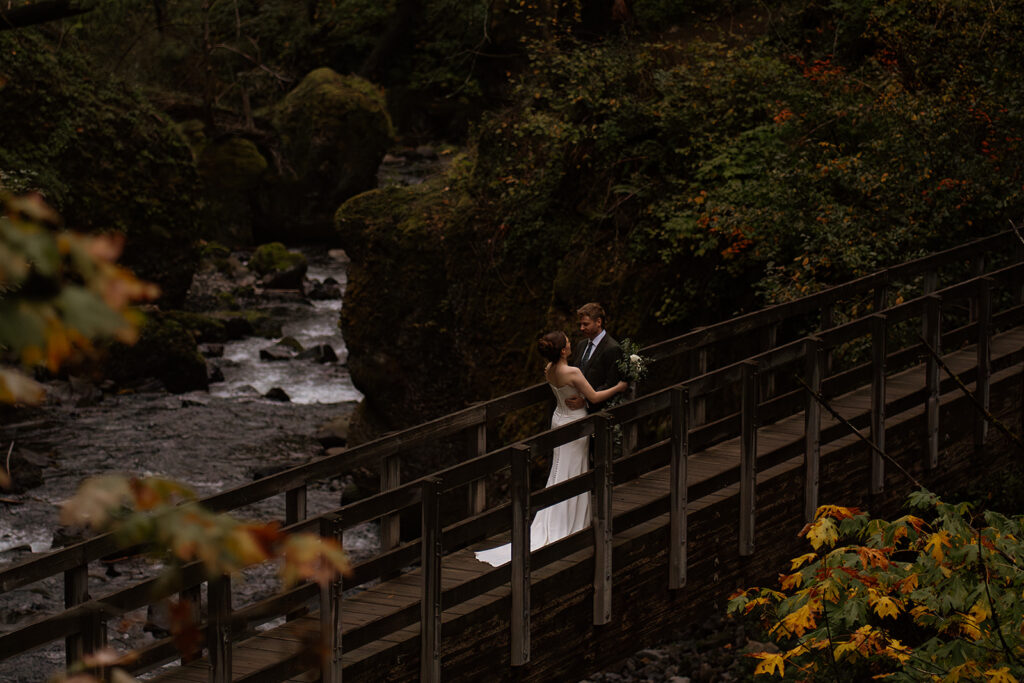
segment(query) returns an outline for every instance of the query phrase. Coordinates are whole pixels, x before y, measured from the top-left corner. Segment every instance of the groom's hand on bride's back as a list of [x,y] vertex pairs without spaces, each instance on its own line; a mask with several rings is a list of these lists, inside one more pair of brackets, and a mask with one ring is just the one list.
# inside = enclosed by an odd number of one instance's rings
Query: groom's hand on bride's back
[[585,398],[581,395],[577,394],[577,395],[572,396],[565,399],[565,406],[572,410],[577,410],[585,407],[586,403]]

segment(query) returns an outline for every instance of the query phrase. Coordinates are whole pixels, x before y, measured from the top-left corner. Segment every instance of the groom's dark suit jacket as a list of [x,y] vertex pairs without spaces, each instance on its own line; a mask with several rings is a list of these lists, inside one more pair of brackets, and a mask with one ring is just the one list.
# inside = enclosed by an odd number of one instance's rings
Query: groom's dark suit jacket
[[[618,383],[622,379],[617,365],[622,355],[621,348],[617,341],[607,332],[586,363],[581,365],[580,361],[587,347],[589,340],[579,342],[573,356],[572,365],[580,368],[584,375],[595,391],[606,389]],[[602,410],[604,403],[593,405],[588,403],[587,407],[588,413]]]

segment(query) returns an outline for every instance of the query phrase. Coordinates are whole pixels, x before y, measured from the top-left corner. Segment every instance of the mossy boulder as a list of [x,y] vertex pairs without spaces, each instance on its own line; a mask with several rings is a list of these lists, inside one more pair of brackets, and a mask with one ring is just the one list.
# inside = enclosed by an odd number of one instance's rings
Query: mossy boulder
[[15,191],[38,190],[58,209],[69,228],[85,231],[120,231],[128,237],[121,261],[143,278],[160,285],[163,305],[177,306],[183,299],[198,261],[196,242],[203,228],[199,219],[199,184],[191,152],[176,128],[132,87],[104,72],[101,76],[72,36],[58,46],[40,29],[0,32],[0,81],[5,83],[0,103],[0,183]]
[[264,197],[263,217],[254,228],[258,240],[288,236],[289,240],[328,240],[333,238],[332,215],[345,199],[376,186],[377,169],[392,140],[393,132],[383,91],[359,76],[339,74],[328,68],[319,68],[310,73],[270,111],[270,117],[280,139],[283,170]]
[[301,253],[290,251],[281,242],[272,242],[267,244],[260,245],[254,252],[248,264],[250,269],[261,275],[267,275],[272,273],[292,270],[298,267],[307,266],[307,260]]
[[204,135],[196,136],[193,130],[192,135],[193,150],[197,152],[197,168],[203,183],[212,224],[209,232],[212,237],[234,244],[247,244],[252,242],[253,207],[257,204],[257,199],[264,190],[263,181],[269,163],[255,143],[243,137],[229,136],[207,143]]
[[164,314],[158,311],[149,314],[141,329],[138,341],[133,345],[113,344],[108,351],[105,369],[107,376],[122,385],[130,386],[146,378],[154,377],[160,380],[169,391],[177,393],[208,388],[208,381],[206,361],[198,351],[196,338],[177,316]]

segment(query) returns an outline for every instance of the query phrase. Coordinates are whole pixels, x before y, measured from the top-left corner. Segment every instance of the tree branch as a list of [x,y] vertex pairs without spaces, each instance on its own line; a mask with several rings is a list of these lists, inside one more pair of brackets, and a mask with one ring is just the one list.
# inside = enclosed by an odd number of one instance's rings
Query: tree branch
[[6,8],[0,7],[0,31],[18,29],[71,17],[91,11],[95,4],[89,0],[38,0],[32,3]]

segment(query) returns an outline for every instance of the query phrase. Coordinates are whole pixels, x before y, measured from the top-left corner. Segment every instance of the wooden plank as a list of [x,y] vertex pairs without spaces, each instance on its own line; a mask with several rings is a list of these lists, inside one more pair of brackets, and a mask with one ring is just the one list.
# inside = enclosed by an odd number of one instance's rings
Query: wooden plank
[[[985,411],[989,411],[990,407],[991,348],[990,343],[992,316],[992,293],[993,279],[985,277],[979,279],[976,301],[978,332],[976,351],[977,367],[975,386],[975,396]],[[988,432],[988,420],[980,411],[975,414],[974,445],[976,451],[982,451]]]
[[[342,610],[342,577],[339,575],[321,585],[320,610],[321,683],[342,683],[342,648],[343,617]],[[342,544],[344,528],[340,514],[335,513],[321,517],[321,536]]]
[[[939,423],[940,409],[940,390],[941,380],[939,363],[932,355],[928,353],[926,363],[925,375],[926,393],[926,423],[927,461],[929,469],[936,469],[939,463],[940,427]],[[927,344],[937,352],[941,353],[941,310],[942,300],[940,296],[929,295],[922,324],[922,335]],[[933,279],[937,279],[937,275],[933,274]],[[926,280],[926,292],[928,288]]]

